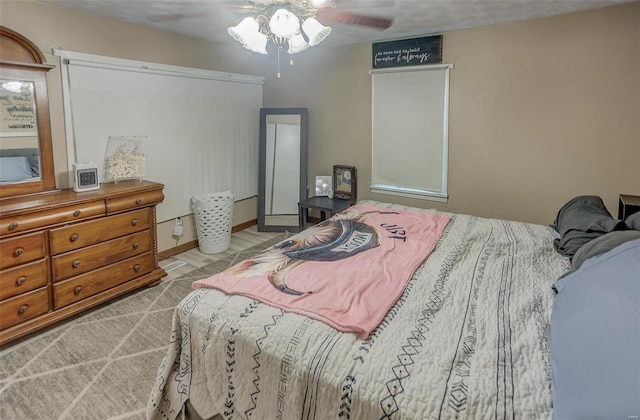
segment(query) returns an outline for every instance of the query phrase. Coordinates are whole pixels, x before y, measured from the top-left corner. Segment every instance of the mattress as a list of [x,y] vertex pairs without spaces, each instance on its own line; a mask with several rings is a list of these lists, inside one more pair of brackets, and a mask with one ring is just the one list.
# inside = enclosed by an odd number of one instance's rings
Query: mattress
[[[215,289],[196,289],[184,298],[175,310],[169,348],[159,370],[147,407],[148,418],[177,418],[188,403],[204,418],[218,414],[226,419],[237,418],[314,419],[337,418],[367,419],[508,418],[550,418],[552,413],[551,370],[547,333],[554,294],[551,286],[570,266],[569,260],[554,251],[553,242],[559,234],[547,226],[445,213],[451,218],[433,251],[414,273],[403,292],[371,335],[364,340],[353,333],[341,332],[323,322],[283,310],[248,297],[226,294]],[[365,200],[361,203],[392,209],[439,212]]]

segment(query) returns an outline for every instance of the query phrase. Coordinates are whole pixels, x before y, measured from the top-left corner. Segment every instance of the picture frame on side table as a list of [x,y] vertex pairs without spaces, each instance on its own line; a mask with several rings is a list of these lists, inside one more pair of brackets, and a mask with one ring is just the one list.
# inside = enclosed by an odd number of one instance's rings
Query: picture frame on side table
[[328,196],[332,199],[332,176],[315,176],[315,196]]
[[333,165],[333,194],[334,198],[345,199],[350,200],[352,204],[355,203],[357,194],[357,178],[356,167],[343,165]]

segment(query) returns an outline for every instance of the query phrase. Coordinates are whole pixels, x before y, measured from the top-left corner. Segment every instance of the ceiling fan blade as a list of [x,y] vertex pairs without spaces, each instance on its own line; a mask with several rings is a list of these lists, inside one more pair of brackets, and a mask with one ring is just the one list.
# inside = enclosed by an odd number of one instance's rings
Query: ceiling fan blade
[[180,20],[187,19],[196,18],[205,16],[204,13],[182,13],[178,14],[167,14],[151,16],[148,19],[153,22],[161,23]]
[[365,0],[367,1],[359,0],[338,0],[338,7],[342,9],[349,10],[353,9],[378,8],[394,8],[396,5],[396,0]]
[[319,20],[326,22],[330,22],[366,26],[382,29],[387,29],[392,25],[393,21],[392,19],[368,16],[356,14],[329,8],[318,10],[316,17]]

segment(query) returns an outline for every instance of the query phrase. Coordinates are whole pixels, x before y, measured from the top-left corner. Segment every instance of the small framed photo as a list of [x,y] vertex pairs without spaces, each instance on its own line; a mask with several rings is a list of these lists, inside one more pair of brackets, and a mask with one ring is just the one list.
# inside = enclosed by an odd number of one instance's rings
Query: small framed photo
[[351,201],[354,204],[356,200],[357,188],[357,178],[355,166],[333,165],[333,194],[334,198],[346,199]]

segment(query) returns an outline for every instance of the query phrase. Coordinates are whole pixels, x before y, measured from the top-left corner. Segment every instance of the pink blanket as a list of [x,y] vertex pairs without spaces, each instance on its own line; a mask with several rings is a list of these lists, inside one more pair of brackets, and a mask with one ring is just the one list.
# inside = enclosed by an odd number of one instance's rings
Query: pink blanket
[[267,249],[261,253],[207,279],[194,282],[193,288],[208,287],[219,289],[228,294],[238,294],[257,299],[268,304],[322,321],[342,331],[355,332],[365,339],[377,327],[393,304],[401,295],[414,272],[433,250],[449,220],[449,216],[427,212],[413,212],[363,205],[358,205]]

